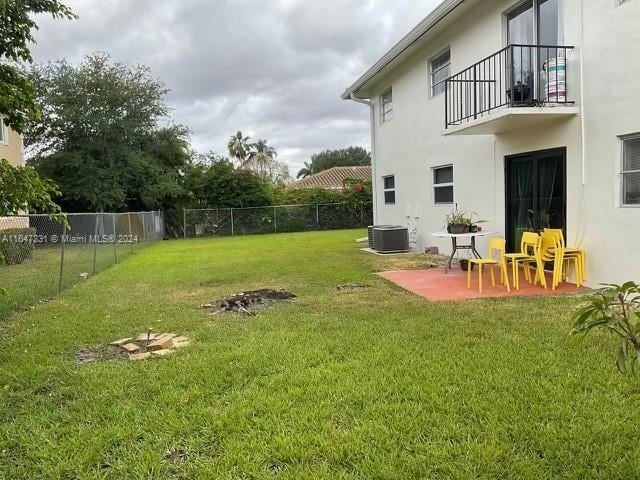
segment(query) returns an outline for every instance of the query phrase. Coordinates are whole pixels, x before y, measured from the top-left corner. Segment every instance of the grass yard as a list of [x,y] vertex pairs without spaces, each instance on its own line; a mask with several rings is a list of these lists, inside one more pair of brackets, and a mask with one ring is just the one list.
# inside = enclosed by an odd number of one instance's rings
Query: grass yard
[[[9,295],[4,296],[0,295],[0,322],[16,312],[40,301],[48,299],[59,292],[60,278],[61,250],[59,245],[33,250],[31,257],[20,264],[12,265],[0,265],[0,287],[6,289]],[[69,288],[81,281],[80,273],[93,273],[94,245],[86,244],[73,245],[69,244],[65,247],[62,281],[63,289]],[[109,244],[95,245],[96,272],[100,272],[115,263],[114,244]],[[145,244],[122,244],[116,245],[118,260],[123,260],[135,249],[139,250]]]
[[[390,260],[363,254],[353,240],[366,234],[362,231],[340,231],[162,242],[150,247],[47,303],[0,323],[0,477],[4,478],[319,479],[621,479],[640,478],[640,380],[618,375],[614,366],[615,339],[597,334],[585,339],[570,337],[569,312],[579,300],[567,297],[434,303],[412,296],[371,274]],[[78,366],[73,357],[79,347],[99,348],[117,338],[139,334],[148,327],[190,336],[193,344],[169,356],[137,362],[110,361]],[[285,287],[300,296],[295,303],[276,305],[255,317],[209,316],[198,305],[238,291],[264,287]],[[371,288],[337,294],[337,283],[366,282]]]

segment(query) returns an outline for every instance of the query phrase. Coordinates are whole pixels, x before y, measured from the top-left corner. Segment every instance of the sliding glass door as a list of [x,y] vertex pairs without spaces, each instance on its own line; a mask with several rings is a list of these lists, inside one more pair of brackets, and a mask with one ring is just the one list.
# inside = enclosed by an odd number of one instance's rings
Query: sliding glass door
[[509,252],[514,252],[519,250],[522,233],[528,231],[539,232],[546,228],[566,229],[566,149],[556,149],[506,157],[505,162],[506,196],[506,233]]
[[[507,13],[507,45],[539,45],[550,47],[561,45],[564,41],[563,16],[563,0],[526,0]],[[516,47],[512,51],[512,76],[513,88],[510,93],[512,101],[518,104],[524,104],[535,103],[541,100],[536,93],[542,90],[539,86],[543,80],[544,71],[543,67],[548,60],[558,56],[558,49]]]

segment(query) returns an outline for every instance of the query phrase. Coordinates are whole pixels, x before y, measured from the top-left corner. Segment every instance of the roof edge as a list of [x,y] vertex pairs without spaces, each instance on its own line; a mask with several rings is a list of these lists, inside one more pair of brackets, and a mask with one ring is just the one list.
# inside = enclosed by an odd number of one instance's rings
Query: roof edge
[[397,43],[386,53],[355,82],[345,90],[341,96],[342,99],[347,100],[351,99],[352,95],[355,96],[356,92],[372,79],[400,55],[413,45],[417,41],[430,30],[434,27],[456,8],[466,0],[444,0],[423,20]]

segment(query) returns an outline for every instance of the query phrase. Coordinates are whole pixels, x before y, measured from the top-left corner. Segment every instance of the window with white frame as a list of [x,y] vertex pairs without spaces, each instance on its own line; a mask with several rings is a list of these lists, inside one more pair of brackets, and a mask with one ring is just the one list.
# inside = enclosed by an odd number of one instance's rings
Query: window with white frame
[[384,203],[387,205],[391,205],[395,204],[396,198],[395,176],[393,175],[383,177],[383,187]]
[[448,165],[434,168],[433,169],[434,204],[454,204],[453,165]]
[[431,96],[434,97],[444,92],[445,90],[445,81],[450,75],[451,68],[450,50],[447,51],[432,59],[430,63],[431,79]]
[[8,141],[9,137],[8,132],[8,128],[2,119],[0,117],[0,144],[8,145]]
[[384,123],[389,121],[392,119],[393,109],[392,89],[390,88],[380,96],[380,108],[381,122]]
[[623,146],[621,179],[622,197],[622,205],[627,206],[640,206],[640,134],[621,139]]

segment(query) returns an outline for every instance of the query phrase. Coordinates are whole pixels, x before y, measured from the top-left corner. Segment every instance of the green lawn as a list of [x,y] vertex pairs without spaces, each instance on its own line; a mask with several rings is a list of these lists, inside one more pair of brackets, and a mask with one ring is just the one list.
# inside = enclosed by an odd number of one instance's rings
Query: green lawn
[[[14,313],[41,300],[45,300],[58,293],[60,284],[61,250],[59,245],[34,250],[31,257],[20,264],[14,265],[6,265],[0,264],[0,287],[5,289],[10,295],[0,295],[0,322]],[[65,248],[62,276],[62,289],[70,288],[82,281],[80,274],[85,273],[93,274],[94,244],[79,244],[75,245],[67,244]],[[123,260],[130,254],[141,249],[144,244],[119,244],[115,246],[118,253],[114,252],[114,244],[104,244],[95,246],[95,266],[96,272],[100,272],[115,263],[116,253],[119,260]]]
[[[371,274],[384,260],[361,253],[354,241],[362,230],[160,242],[55,298],[0,325],[0,478],[122,478],[445,479],[618,479],[640,478],[640,380],[618,375],[613,364],[614,340],[606,336],[570,337],[569,313],[579,300],[572,298],[503,299],[434,304],[406,293]],[[192,336],[192,345],[170,356],[139,362],[108,361],[78,367],[73,354],[82,346],[99,347],[117,338],[137,334],[148,327]],[[296,303],[276,305],[255,317],[211,316],[197,307],[202,303],[243,289],[283,286],[300,295]],[[336,295],[337,283],[364,282],[370,289]]]

